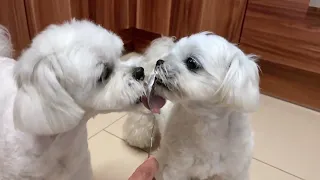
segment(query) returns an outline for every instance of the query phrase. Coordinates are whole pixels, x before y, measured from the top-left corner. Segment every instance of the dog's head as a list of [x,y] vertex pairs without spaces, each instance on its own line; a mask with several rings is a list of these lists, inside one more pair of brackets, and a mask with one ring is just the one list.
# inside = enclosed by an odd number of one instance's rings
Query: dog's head
[[107,30],[88,21],[79,21],[73,20],[61,25],[51,25],[41,33],[34,38],[30,47],[25,51],[19,59],[15,68],[15,73],[18,89],[14,107],[14,118],[15,126],[20,129],[29,132],[39,134],[55,134],[65,132],[75,127],[83,118],[86,113],[92,113],[122,111],[129,110],[140,98],[145,92],[143,85],[144,73],[144,68],[121,63],[120,58],[123,48],[123,42],[118,36]]
[[155,89],[156,93],[172,101],[179,103],[184,103],[197,102],[217,105],[221,106],[230,107],[243,111],[250,111],[256,108],[259,100],[259,82],[258,67],[255,61],[255,57],[250,55],[246,55],[237,47],[221,37],[208,32],[202,32],[179,40],[167,56],[157,61],[155,69],[157,73]]

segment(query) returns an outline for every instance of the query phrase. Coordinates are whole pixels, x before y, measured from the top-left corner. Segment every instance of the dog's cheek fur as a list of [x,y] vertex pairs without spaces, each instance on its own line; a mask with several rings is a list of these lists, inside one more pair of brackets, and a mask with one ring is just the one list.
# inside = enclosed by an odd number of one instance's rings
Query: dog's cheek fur
[[172,101],[177,102],[181,102],[190,100],[199,101],[208,100],[208,95],[212,94],[213,95],[217,86],[215,82],[210,75],[200,70],[200,71],[196,72],[192,72],[185,68],[185,64],[179,60],[175,59],[168,58],[165,62],[162,67],[159,71],[159,78],[163,80],[164,84],[166,84],[169,90],[169,91],[163,88],[159,87],[158,90],[159,94],[164,96]]
[[215,87],[212,79],[209,75],[205,75],[205,73],[199,74],[195,74],[197,73],[191,74],[190,72],[185,75],[181,77],[179,81],[181,89],[183,89],[184,94],[186,99],[189,100],[204,101],[208,100],[208,98],[210,95],[214,96],[214,94],[216,87]]
[[[53,70],[47,62],[39,57],[30,49],[25,52],[16,65],[15,74],[18,86],[18,90],[14,105],[14,125],[19,130],[33,134],[42,135],[51,135],[65,132],[75,127],[82,120],[85,111],[79,107],[65,90],[59,83]],[[25,62],[31,63],[28,66]]]

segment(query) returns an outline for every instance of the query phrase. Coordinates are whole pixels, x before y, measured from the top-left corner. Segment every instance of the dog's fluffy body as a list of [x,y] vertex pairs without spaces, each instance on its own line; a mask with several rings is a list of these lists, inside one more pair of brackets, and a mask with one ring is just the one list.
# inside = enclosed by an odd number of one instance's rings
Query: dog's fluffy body
[[4,28],[0,28],[0,122],[0,180],[90,180],[92,176],[87,140],[86,121],[100,112],[126,111],[134,107],[137,100],[145,93],[143,83],[133,76],[134,67],[120,62],[120,56],[122,52],[123,43],[119,37],[99,26],[87,21],[79,21],[74,20],[60,25],[52,25],[35,37],[30,47],[24,51],[18,61],[9,58],[12,52],[10,39]]
[[[155,67],[156,61],[148,61],[157,71],[158,84],[155,88],[156,93],[173,102],[169,102],[169,108],[164,108],[161,112],[166,119],[157,119],[157,121],[167,123],[163,126],[160,148],[156,155],[160,165],[160,171],[157,176],[156,180],[182,180],[191,179],[210,180],[216,178],[226,180],[247,180],[252,153],[253,143],[253,137],[247,113],[253,111],[257,108],[259,100],[259,83],[258,68],[255,62],[255,56],[245,55],[239,48],[228,42],[223,38],[208,32],[203,32],[181,39],[160,58],[164,61]],[[132,136],[126,136],[131,145],[141,147],[150,139],[149,135],[152,117],[146,127],[149,118],[145,117],[144,122],[140,124],[138,119],[130,119],[127,123],[135,123],[130,130]]]

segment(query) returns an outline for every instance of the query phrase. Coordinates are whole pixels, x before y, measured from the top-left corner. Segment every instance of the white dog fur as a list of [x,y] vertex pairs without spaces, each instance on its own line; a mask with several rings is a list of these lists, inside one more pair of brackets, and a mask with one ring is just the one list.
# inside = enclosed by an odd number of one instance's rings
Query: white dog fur
[[[253,135],[249,122],[247,113],[254,111],[258,107],[259,99],[259,80],[258,67],[255,61],[255,56],[244,54],[240,49],[223,38],[210,32],[202,32],[180,40],[162,56],[162,64],[156,66],[157,76],[157,84],[155,88],[156,93],[173,102],[167,103],[161,112],[166,119],[156,119],[158,123],[166,122],[162,127],[160,150],[155,154],[160,166],[160,171],[157,175],[156,180],[184,180],[191,179],[210,180],[214,179],[233,180],[249,180],[248,171],[251,162],[253,143]],[[125,133],[130,133],[126,137],[130,145],[141,147],[146,146],[150,138],[150,127],[152,123],[152,118],[142,118],[142,122],[138,119],[133,119],[140,116],[136,115],[126,122],[130,128],[124,128]],[[148,62],[154,67],[156,63],[156,57]]]
[[[88,119],[101,112],[127,111],[136,106],[136,102],[145,92],[142,80],[144,76],[140,68],[120,62],[120,58],[123,48],[123,43],[119,37],[99,26],[87,21],[72,20],[61,25],[51,25],[34,38],[29,48],[24,51],[18,61],[9,58],[12,50],[9,35],[2,26],[0,30],[0,113],[0,180],[88,180],[92,178],[92,174],[88,149],[86,123]],[[139,68],[141,73],[136,73]]]

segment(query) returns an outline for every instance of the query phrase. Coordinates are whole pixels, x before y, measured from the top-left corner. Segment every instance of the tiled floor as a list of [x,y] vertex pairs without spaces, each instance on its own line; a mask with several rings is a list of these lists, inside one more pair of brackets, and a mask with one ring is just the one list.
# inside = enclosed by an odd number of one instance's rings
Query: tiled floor
[[[262,95],[260,110],[252,116],[252,123],[255,133],[255,147],[254,156],[251,168],[251,180],[297,180],[301,179],[312,180],[320,180],[320,113],[315,112],[301,107],[266,96]],[[147,153],[127,146],[122,139],[122,125],[126,118],[126,113],[111,113],[113,114],[101,115],[96,117],[88,122],[88,132],[89,146],[91,153],[95,180],[126,180],[138,165],[146,159]]]
[[[277,99],[262,95],[261,98],[261,107],[252,117],[252,123],[255,134],[255,146],[254,155],[251,167],[251,180],[297,180],[301,179],[310,180],[320,180],[320,113],[309,110]],[[88,121],[88,132],[89,146],[91,154],[95,180],[126,180],[138,165],[146,159],[147,155],[145,152],[127,146],[122,139],[122,125],[126,118],[126,113],[111,113],[113,114],[100,115]]]

